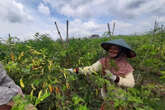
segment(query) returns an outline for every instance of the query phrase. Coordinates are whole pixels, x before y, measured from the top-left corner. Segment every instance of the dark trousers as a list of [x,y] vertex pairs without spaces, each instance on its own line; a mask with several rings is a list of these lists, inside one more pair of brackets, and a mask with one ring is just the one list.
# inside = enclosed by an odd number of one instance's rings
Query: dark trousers
[[0,110],[11,110],[11,106],[7,105],[0,105]]

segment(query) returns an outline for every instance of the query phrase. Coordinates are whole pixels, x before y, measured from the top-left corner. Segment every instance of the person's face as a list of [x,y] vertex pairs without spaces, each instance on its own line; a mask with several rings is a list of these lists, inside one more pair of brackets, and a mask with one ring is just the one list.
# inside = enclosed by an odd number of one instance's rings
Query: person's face
[[113,58],[117,56],[120,50],[121,49],[117,46],[112,46],[114,45],[110,46],[109,51],[108,49],[109,55],[112,59]]

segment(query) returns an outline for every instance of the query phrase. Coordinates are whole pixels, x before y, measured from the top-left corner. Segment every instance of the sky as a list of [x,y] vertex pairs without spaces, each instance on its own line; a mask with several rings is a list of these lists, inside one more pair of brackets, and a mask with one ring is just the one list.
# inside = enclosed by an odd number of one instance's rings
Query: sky
[[80,37],[89,36],[93,34],[97,34],[101,35],[108,30],[107,27],[107,23],[109,23],[111,30],[115,21],[116,27],[114,33],[116,35],[122,35],[139,34],[144,33],[153,29],[155,19],[157,19],[161,24],[165,24],[165,0],[0,0],[0,37],[3,38],[7,37],[9,33],[13,36],[17,36],[21,40],[26,40],[31,39],[36,32],[43,34],[49,34],[52,39],[58,39],[59,37],[56,30],[54,23],[56,21],[63,38],[65,40],[66,32],[66,20],[69,20],[69,37]]

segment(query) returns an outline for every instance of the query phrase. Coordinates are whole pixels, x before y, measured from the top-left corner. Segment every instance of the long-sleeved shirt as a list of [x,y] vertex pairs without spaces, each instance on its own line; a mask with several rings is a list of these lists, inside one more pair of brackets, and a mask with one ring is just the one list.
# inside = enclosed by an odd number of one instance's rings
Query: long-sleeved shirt
[[2,65],[1,63],[0,66],[0,105],[3,105],[9,103],[9,101],[13,98],[11,97],[15,96],[20,92],[21,88],[15,84],[15,83],[7,74]]
[[[135,83],[134,77],[132,72],[129,72],[131,73],[128,73],[124,76],[118,76],[119,78],[119,82],[117,84],[118,86],[129,87],[134,87]],[[90,66],[82,67],[84,68],[79,68],[79,73],[84,74],[90,74],[94,72],[101,72],[102,70],[102,65],[99,60],[98,62],[97,60],[97,62]],[[101,92],[102,96],[105,97],[106,95],[105,91],[102,87]],[[107,71],[109,71],[108,69]]]

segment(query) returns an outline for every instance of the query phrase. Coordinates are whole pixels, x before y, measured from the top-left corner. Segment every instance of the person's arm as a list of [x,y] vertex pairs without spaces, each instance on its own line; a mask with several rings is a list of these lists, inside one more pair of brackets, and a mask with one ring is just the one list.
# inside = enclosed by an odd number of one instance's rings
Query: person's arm
[[0,105],[8,104],[11,100],[13,97],[14,95],[15,97],[18,93],[19,92],[14,89],[7,87],[0,86]]
[[125,87],[134,87],[135,83],[134,77],[132,72],[129,73],[124,76],[125,77],[117,76],[115,75],[108,70],[105,70],[106,74],[109,74],[111,76],[108,76],[110,80],[114,81],[117,85]]
[[135,83],[134,77],[132,72],[131,72],[126,75],[124,76],[126,77],[120,77],[119,75],[119,83],[118,81],[117,85],[125,87],[132,87],[130,88],[134,87]]
[[101,63],[99,62],[101,61],[97,61],[97,62],[93,64],[90,66],[83,67],[75,68],[74,71],[75,72],[79,74],[91,74],[92,73],[101,71],[102,67]]

